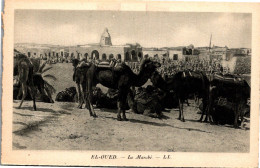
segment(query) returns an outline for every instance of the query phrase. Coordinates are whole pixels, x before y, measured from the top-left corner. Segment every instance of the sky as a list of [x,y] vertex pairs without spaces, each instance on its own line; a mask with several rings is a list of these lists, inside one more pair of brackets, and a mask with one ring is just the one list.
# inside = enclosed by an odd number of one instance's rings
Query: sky
[[252,15],[244,13],[212,13],[198,12],[194,13],[190,12],[138,12],[116,11],[88,11],[56,10],[15,10],[14,43],[33,43],[44,44],[67,45],[81,45],[91,43],[99,43],[101,34],[107,26],[111,37],[113,45],[122,45],[128,43],[138,43],[144,47],[164,47],[185,46],[192,44],[196,47],[205,46],[209,46],[210,36],[212,33],[212,45],[223,46],[227,46],[231,48],[242,47],[251,48],[252,20]]

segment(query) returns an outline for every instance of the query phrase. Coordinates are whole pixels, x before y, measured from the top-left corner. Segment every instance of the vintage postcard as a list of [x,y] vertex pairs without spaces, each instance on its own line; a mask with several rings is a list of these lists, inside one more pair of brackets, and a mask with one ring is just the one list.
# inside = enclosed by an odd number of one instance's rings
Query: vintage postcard
[[5,2],[4,20],[2,102],[2,164],[19,165],[97,166],[194,167],[254,167],[258,166],[259,99],[260,25],[260,3],[171,2],[103,1],[58,1],[25,1],[11,0]]

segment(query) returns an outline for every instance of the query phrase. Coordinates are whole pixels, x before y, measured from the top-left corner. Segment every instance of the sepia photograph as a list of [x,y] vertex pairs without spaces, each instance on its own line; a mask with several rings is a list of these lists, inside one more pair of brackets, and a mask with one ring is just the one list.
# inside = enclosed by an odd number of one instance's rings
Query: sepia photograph
[[152,151],[225,152],[249,152],[250,114],[251,37],[251,14],[235,13],[180,13],[156,12],[80,11],[20,10],[15,10],[14,42],[13,135],[13,149],[32,149],[101,150],[125,150],[129,151],[144,150]]
[[[102,160],[112,160],[145,162],[151,160],[159,162],[165,160],[170,162],[175,160],[175,153],[194,153],[206,156],[233,154],[238,155],[251,155],[252,149],[252,140],[258,137],[258,115],[259,97],[252,97],[253,88],[259,88],[259,73],[252,68],[259,59],[255,60],[256,54],[253,50],[255,42],[252,35],[255,30],[253,26],[253,14],[245,11],[234,12],[200,11],[174,11],[132,10],[46,9],[26,8],[18,9],[14,8],[12,12],[13,18],[12,43],[8,48],[8,56],[4,54],[4,65],[7,61],[5,57],[11,60],[9,64],[10,71],[4,75],[4,79],[9,78],[8,91],[3,86],[3,95],[8,94],[8,112],[10,116],[8,146],[9,150],[17,154],[21,152],[29,157],[31,152],[48,154],[57,151],[61,153],[68,152],[90,152],[87,159],[94,163],[86,165],[101,165]],[[116,151],[123,154],[105,154],[111,151]],[[41,164],[41,161],[35,161],[30,164]],[[251,165],[257,164],[257,160],[252,160]],[[82,165],[73,160],[73,165]],[[49,160],[46,164],[55,165]],[[68,164],[64,161],[61,165]]]

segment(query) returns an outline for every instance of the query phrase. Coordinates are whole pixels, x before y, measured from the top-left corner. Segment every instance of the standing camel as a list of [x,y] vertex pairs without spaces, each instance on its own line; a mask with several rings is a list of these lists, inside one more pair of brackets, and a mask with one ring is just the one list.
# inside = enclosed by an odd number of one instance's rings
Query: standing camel
[[[94,87],[99,83],[106,87],[119,90],[117,103],[118,109],[117,120],[120,121],[122,120],[127,121],[125,113],[126,103],[126,99],[129,92],[130,87],[133,86],[139,87],[145,84],[152,74],[157,68],[161,66],[160,63],[153,61],[149,59],[144,59],[141,64],[139,74],[133,73],[129,66],[123,63],[115,67],[98,67],[97,65],[93,64],[90,65],[86,74],[86,89],[87,93],[85,97],[86,104],[90,112],[90,116],[97,117],[97,116],[93,108],[92,101],[93,94],[92,89]],[[122,112],[122,117],[120,116]]]
[[206,122],[208,117],[207,108],[209,86],[209,82],[207,78],[203,73],[199,72],[190,72],[182,71],[177,73],[166,81],[162,78],[160,74],[156,71],[157,72],[154,72],[151,78],[153,85],[165,91],[169,91],[172,90],[176,93],[179,103],[179,117],[178,119],[184,122],[185,122],[184,116],[183,113],[183,104],[185,100],[187,100],[190,94],[197,94],[199,98],[202,98],[203,106],[203,111],[201,117],[198,121],[202,121],[204,113],[206,116],[205,120]]
[[22,105],[24,100],[27,95],[27,88],[33,100],[33,107],[36,112],[35,94],[33,79],[33,65],[27,56],[23,55],[24,54],[20,54],[18,55],[17,56],[17,62],[15,62],[14,71],[14,76],[18,75],[18,80],[21,85],[22,93],[23,94],[21,102],[18,108],[21,108]]
[[77,86],[76,88],[77,90],[78,104],[78,108],[82,108],[82,106],[84,102],[85,99],[84,96],[86,92],[86,74],[89,67],[86,63],[84,66],[78,66],[80,62],[78,59],[73,59],[72,62],[72,64],[74,68],[73,81],[75,81]]

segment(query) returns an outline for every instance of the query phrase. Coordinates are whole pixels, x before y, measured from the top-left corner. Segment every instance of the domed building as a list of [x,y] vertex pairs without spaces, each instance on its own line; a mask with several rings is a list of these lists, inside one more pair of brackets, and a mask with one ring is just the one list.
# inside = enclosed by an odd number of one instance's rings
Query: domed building
[[134,44],[116,45],[112,45],[112,39],[110,34],[107,28],[106,27],[100,38],[100,42],[95,44],[79,45],[80,46],[70,47],[69,50],[69,57],[74,58],[88,57],[92,59],[97,59],[103,61],[108,61],[113,58],[118,59],[122,61],[129,62],[136,62],[140,60],[143,56],[142,48],[139,43]]

